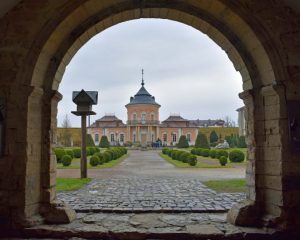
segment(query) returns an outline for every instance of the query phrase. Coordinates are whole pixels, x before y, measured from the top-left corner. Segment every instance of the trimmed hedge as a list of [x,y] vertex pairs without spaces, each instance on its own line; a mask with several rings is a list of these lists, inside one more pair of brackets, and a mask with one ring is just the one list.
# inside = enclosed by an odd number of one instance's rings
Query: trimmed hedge
[[176,160],[186,163],[187,163],[192,166],[195,166],[197,163],[197,157],[191,153],[181,150],[174,150],[166,148],[163,148],[162,151],[163,154],[167,155],[173,159]]
[[243,162],[245,158],[245,156],[243,152],[239,150],[234,150],[230,152],[229,155],[229,160],[232,162]]
[[216,150],[216,158],[221,159],[219,158],[223,156],[226,157],[227,160],[229,153],[228,155],[228,151],[224,150]]
[[74,154],[72,149],[67,149],[66,148],[65,153],[71,157],[73,159],[74,158]]
[[215,150],[211,150],[210,153],[210,157],[214,159],[215,157],[216,159],[216,155],[217,151]]
[[[101,162],[108,162],[112,160],[115,160],[121,157],[126,154],[127,154],[127,149],[123,147],[113,147],[115,148],[110,148],[110,149],[105,151],[105,152],[101,154]],[[96,153],[94,154],[98,155],[101,153]]]
[[72,151],[73,149],[74,158],[80,158],[81,156],[81,149],[79,148],[73,148]]
[[72,157],[71,156],[66,154],[66,155],[63,156],[61,161],[63,165],[63,166],[67,166],[71,165],[72,161]]

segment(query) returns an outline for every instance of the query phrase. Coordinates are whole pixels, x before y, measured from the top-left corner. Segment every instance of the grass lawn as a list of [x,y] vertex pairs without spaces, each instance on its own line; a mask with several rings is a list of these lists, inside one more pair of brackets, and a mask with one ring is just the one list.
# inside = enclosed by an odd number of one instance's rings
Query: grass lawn
[[56,190],[59,191],[72,191],[77,190],[84,186],[86,184],[90,182],[92,180],[88,178],[81,179],[73,178],[57,178],[56,181]]
[[[109,162],[105,163],[101,165],[97,165],[96,167],[91,166],[89,163],[89,158],[91,157],[88,157],[88,169],[98,169],[107,168],[111,168],[117,165],[121,162],[126,158],[128,157],[128,154],[126,154],[121,157],[115,160],[113,160]],[[65,167],[60,163],[57,164],[57,169],[79,169],[80,167],[80,158],[74,158],[72,161],[71,165]]]
[[204,182],[203,183],[208,187],[216,191],[217,192],[246,192],[246,180],[244,179],[228,179],[224,180],[215,180]]

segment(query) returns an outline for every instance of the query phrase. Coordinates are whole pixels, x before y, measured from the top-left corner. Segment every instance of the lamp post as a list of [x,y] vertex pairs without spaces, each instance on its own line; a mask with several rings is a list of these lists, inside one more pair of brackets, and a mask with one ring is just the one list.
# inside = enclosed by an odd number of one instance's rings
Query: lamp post
[[96,105],[98,101],[98,92],[96,91],[86,91],[83,90],[79,91],[73,91],[72,99],[73,101],[77,106],[77,111],[72,111],[73,115],[81,116],[81,139],[82,137],[81,145],[81,160],[80,164],[81,172],[81,178],[87,178],[87,166],[86,145],[86,137],[87,133],[86,120],[86,116],[95,115],[96,113],[92,111],[92,105]]

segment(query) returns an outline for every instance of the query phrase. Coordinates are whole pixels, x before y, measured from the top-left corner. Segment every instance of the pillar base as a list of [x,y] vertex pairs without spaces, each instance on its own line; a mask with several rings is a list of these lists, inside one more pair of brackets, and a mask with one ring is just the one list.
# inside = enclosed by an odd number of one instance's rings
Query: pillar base
[[66,203],[61,201],[57,201],[57,200],[53,202],[46,206],[42,207],[41,211],[44,218],[44,221],[47,223],[56,223],[60,224],[69,223],[76,219],[76,212]]
[[261,214],[260,214],[258,206],[256,205],[254,201],[248,200],[247,199],[235,205],[230,209],[227,215],[227,221],[232,224],[234,225],[243,226],[254,227],[258,227],[262,225],[261,218]]

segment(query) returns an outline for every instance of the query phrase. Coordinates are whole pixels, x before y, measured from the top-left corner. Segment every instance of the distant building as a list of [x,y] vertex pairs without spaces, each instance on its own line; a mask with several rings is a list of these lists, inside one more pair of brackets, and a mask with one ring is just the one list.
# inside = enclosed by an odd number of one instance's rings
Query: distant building
[[241,136],[245,136],[246,134],[246,129],[245,112],[245,106],[244,106],[240,108],[239,107],[236,111],[238,112],[238,118],[239,134]]
[[142,145],[148,145],[160,139],[163,145],[173,145],[177,144],[181,135],[185,135],[190,145],[194,145],[198,132],[199,127],[218,126],[224,126],[224,120],[188,120],[183,118],[179,115],[171,115],[164,121],[160,122],[159,115],[159,109],[161,106],[155,101],[155,97],[150,94],[144,87],[144,80],[142,79],[142,85],[138,92],[132,97],[130,99],[129,103],[125,106],[127,110],[127,123],[125,124],[113,114],[107,114],[93,123],[88,129],[88,131],[93,137],[95,144],[99,144],[100,140],[103,135],[107,136],[112,146],[118,144],[122,145],[126,142],[139,143]]

